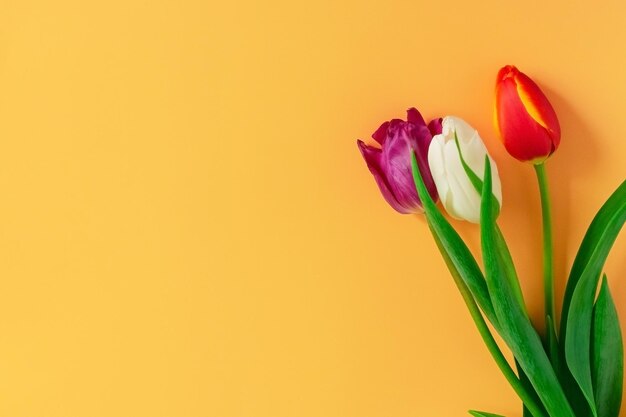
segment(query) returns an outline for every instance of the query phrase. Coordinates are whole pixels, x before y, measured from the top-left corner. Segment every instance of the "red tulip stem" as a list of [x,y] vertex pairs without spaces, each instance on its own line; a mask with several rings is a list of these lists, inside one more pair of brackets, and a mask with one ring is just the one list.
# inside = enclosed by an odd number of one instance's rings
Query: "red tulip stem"
[[546,326],[546,335],[553,330],[548,327],[550,326],[548,316],[552,319],[551,321],[555,324],[554,291],[554,273],[553,250],[552,225],[551,216],[551,207],[545,163],[541,163],[535,165],[541,200],[543,227],[543,264],[544,286]]

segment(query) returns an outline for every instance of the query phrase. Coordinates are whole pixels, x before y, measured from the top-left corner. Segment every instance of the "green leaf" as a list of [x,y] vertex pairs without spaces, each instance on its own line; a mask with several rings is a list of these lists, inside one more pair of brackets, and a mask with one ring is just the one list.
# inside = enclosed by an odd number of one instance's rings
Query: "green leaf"
[[533,417],[532,413],[530,411],[525,404],[522,404],[522,416],[525,417]]
[[[533,389],[522,384],[502,353],[489,328],[481,311],[469,289],[460,275],[449,254],[444,247],[439,237],[434,231],[432,224],[428,222],[429,227],[433,233],[434,239],[464,300],[481,336],[497,365],[502,372],[506,379],[520,398],[535,415],[534,417],[548,417]],[[415,181],[423,181],[416,177]]]
[[[462,152],[459,141],[458,137],[455,130],[454,134],[455,142],[462,166],[465,172],[473,186],[480,195],[482,195],[482,188],[483,182],[477,174],[470,168],[465,159]],[[500,209],[500,204],[493,193],[492,197],[494,200],[494,209],[496,212],[495,217],[497,217]]]
[[623,350],[622,337],[617,312],[611,296],[605,275],[602,281],[600,292],[593,311],[592,342],[592,378],[595,402],[597,406],[598,416],[603,417],[618,417],[622,398],[623,376]]
[[477,417],[504,417],[504,416],[496,414],[481,411],[471,410],[469,412],[472,416]]
[[438,210],[425,185],[417,163],[416,156],[412,152],[412,167],[416,188],[426,216],[429,224],[449,256],[454,266],[469,289],[477,303],[488,319],[494,326],[497,330],[498,325],[484,277],[476,261],[466,245],[458,234],[445,218]]
[[547,329],[546,328],[547,338],[547,351],[549,355],[553,368],[557,373],[561,366],[560,361],[558,343],[555,324],[550,315],[548,315],[546,319]]
[[464,170],[470,181],[479,194],[482,194],[482,187],[483,181],[479,177],[469,166],[466,162],[462,153],[458,137],[455,130],[454,135],[455,142],[462,166]]
[[488,287],[497,319],[501,327],[501,335],[512,351],[545,407],[550,416],[559,417],[575,417],[550,362],[544,350],[540,339],[527,316],[517,301],[509,282],[505,277],[504,269],[497,251],[495,218],[493,213],[491,193],[492,182],[490,161],[486,156],[484,182],[481,205],[481,237],[482,249]]
[[626,181],[624,181],[605,203],[593,220],[584,238],[576,258],[567,284],[563,308],[563,317],[561,338],[564,339],[564,349],[566,364],[588,403],[594,416],[598,416],[593,389],[591,366],[591,331],[593,311],[593,305],[599,278],[610,250],[626,220]]
[[528,315],[524,299],[516,269],[508,246],[500,229],[496,223],[496,243],[501,259],[502,264],[504,268],[505,275],[507,278],[517,300],[526,315]]
[[[507,278],[509,279],[516,296],[525,311],[526,311],[523,295],[516,270],[513,261],[511,254],[500,228],[496,226],[497,230],[496,239],[499,252],[501,254]],[[454,134],[455,142],[462,166],[468,178],[479,195],[482,195],[483,186],[483,182],[480,178],[469,166],[466,162],[461,149],[458,137],[455,130]],[[498,209],[493,216],[497,217],[500,207],[499,203],[493,195],[494,203],[498,205]]]
[[[583,272],[589,263],[594,253],[602,242],[607,240],[611,241],[610,247],[617,236],[624,222],[623,214],[626,209],[626,181],[624,181],[605,203],[596,215],[590,225],[584,237],[572,266],[566,287],[561,314],[560,336],[563,341],[567,329],[568,315],[574,291],[581,278]],[[613,220],[619,217],[619,213],[622,213],[622,219],[621,224]]]
[[592,417],[593,415],[589,404],[571,373],[565,362],[564,353],[562,353],[559,360],[561,364],[561,366],[558,372],[560,382],[571,405],[577,417]]
[[[541,402],[528,378],[521,367],[520,367],[519,363],[516,359],[515,362],[516,367],[519,377],[520,381],[526,389],[527,391],[531,393],[533,399],[536,403],[541,404]],[[533,415],[531,411],[526,404],[523,404],[523,417],[539,417]],[[545,414],[545,409],[542,407],[541,412]]]

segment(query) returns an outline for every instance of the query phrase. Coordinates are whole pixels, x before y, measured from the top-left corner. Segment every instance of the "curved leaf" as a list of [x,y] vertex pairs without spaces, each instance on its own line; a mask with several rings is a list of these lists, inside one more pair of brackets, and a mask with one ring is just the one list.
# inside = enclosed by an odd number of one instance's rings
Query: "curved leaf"
[[[565,357],[566,363],[572,375],[582,391],[591,409],[594,416],[598,416],[594,396],[591,371],[591,330],[593,310],[593,305],[599,278],[610,250],[626,220],[626,180],[618,188],[602,207],[592,222],[581,245],[569,278],[566,291],[566,300],[568,304],[564,304],[563,309],[565,316],[562,325],[565,350]],[[569,298],[567,292],[573,285],[575,287]]]
[[[523,385],[531,394],[533,399],[537,404],[541,404],[541,402],[531,383],[528,378],[525,374],[518,361],[515,360],[516,367],[519,377],[520,381]],[[522,405],[523,417],[539,417],[533,415],[527,404],[523,403]],[[545,409],[542,404],[541,412],[545,415]]]
[[493,202],[491,196],[492,184],[490,160],[486,157],[485,167],[484,184],[481,202],[481,240],[487,283],[496,316],[500,324],[502,337],[506,341],[545,407],[549,415],[556,417],[575,417],[567,400],[538,335],[524,311],[516,299],[514,292],[505,276],[504,269],[497,251],[494,211],[492,206]]
[[470,410],[469,413],[470,414],[475,417],[504,417],[504,416],[496,414],[485,412],[482,411]]
[[412,163],[413,175],[416,187],[429,224],[444,248],[449,255],[454,266],[474,297],[477,303],[488,319],[494,326],[497,330],[498,325],[484,277],[476,261],[466,245],[458,234],[436,207],[435,203],[430,196],[425,186],[420,172],[418,166],[415,154],[412,152]]
[[[517,274],[511,254],[500,228],[496,224],[496,242],[501,255],[507,278],[509,279],[518,301],[526,312],[525,302]],[[479,195],[482,195],[483,181],[468,165],[463,155],[460,145],[456,130],[454,134],[456,147],[459,155],[462,166],[468,178]],[[494,201],[498,206],[498,212],[500,209],[500,204],[493,195]]]
[[583,271],[589,263],[593,253],[596,249],[602,240],[609,238],[615,239],[623,224],[615,223],[611,223],[611,219],[618,212],[626,209],[626,181],[624,181],[616,190],[597,213],[590,225],[582,241],[570,272],[566,287],[561,314],[560,339],[564,340],[567,328],[568,315],[574,291],[581,277]]
[[556,333],[556,328],[553,320],[550,315],[546,315],[546,323],[547,327],[546,331],[547,335],[546,339],[547,347],[546,351],[548,352],[553,367],[558,374],[561,364],[558,349],[558,341]]
[[592,379],[594,390],[594,396],[599,417],[615,417],[619,415],[622,397],[623,375],[623,348],[621,331],[616,309],[612,299],[605,274],[593,312],[592,361]]

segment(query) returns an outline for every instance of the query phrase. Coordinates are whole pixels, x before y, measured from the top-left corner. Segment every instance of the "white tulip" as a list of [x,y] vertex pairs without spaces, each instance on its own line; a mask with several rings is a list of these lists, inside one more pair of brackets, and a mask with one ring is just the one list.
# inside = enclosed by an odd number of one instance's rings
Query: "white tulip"
[[[484,175],[486,148],[477,131],[463,120],[457,117],[449,116],[443,118],[442,133],[434,136],[430,145],[428,155],[429,166],[441,201],[448,214],[455,219],[464,220],[474,223],[480,223],[480,211],[481,197],[472,184],[463,167],[455,140],[456,133],[464,160],[473,172],[482,180]],[[492,172],[492,191],[501,207],[502,203],[501,184],[496,164],[493,159],[489,156]]]

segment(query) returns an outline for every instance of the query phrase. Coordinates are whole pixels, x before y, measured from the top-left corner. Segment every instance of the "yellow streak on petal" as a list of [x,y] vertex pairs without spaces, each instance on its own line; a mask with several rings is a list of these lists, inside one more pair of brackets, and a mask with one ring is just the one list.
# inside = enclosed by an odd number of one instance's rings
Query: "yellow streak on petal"
[[496,132],[498,136],[502,141],[503,138],[501,133],[500,126],[498,112],[500,105],[500,99],[499,95],[500,85],[497,85],[496,87],[494,104],[493,113],[493,124]]
[[542,119],[541,115],[538,110],[533,103],[530,96],[524,89],[519,82],[516,84],[517,92],[524,107],[533,120],[549,131],[551,130],[548,126],[546,122]]

